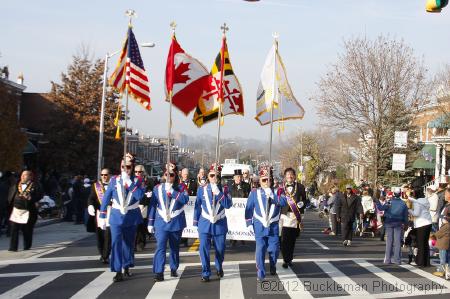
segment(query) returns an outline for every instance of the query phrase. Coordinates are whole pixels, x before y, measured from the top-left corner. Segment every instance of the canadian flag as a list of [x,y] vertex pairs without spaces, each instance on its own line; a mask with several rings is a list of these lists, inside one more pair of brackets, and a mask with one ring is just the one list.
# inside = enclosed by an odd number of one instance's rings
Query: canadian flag
[[166,75],[165,79],[166,85],[166,100],[169,101],[169,95],[172,91],[172,104],[187,115],[196,108],[199,99],[204,91],[209,89],[208,79],[210,75],[206,68],[202,63],[185,52],[178,43],[174,35],[173,37],[167,60],[166,69]]

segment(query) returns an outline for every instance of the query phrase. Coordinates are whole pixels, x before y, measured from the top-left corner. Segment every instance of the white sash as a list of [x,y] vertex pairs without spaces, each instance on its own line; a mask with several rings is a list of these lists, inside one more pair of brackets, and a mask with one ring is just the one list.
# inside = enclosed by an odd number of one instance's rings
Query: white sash
[[[119,200],[119,204],[115,203],[114,199],[113,202],[113,208],[117,209],[121,210],[120,211],[123,215],[126,214],[126,210],[127,211],[135,208],[129,208],[128,206],[131,200],[132,196],[132,190],[129,190],[125,204],[124,202],[122,190],[122,185],[120,179],[117,181],[116,182],[117,192]],[[133,204],[134,207],[137,204]],[[138,204],[139,206],[139,202],[137,202]]]
[[139,201],[138,201],[131,205],[126,207],[124,207],[119,204],[115,201],[113,201],[112,206],[112,208],[117,209],[118,209],[122,212],[121,213],[125,215],[128,211],[139,208]]
[[184,210],[184,205],[181,209],[174,211],[173,210],[174,205],[176,200],[172,200],[173,198],[169,199],[172,201],[170,203],[169,210],[166,210],[166,206],[164,201],[163,192],[162,187],[163,189],[163,185],[161,184],[158,189],[158,196],[160,204],[160,208],[157,208],[157,210],[160,215],[166,223],[170,222],[171,220],[181,214]]
[[268,228],[270,224],[274,222],[279,220],[280,215],[278,214],[277,216],[273,217],[274,212],[275,208],[275,205],[271,205],[268,216],[266,219],[266,214],[264,206],[262,202],[261,190],[259,188],[257,191],[257,196],[258,202],[262,216],[258,215],[255,210],[254,215],[254,217],[260,221],[264,227]]
[[213,224],[219,220],[225,218],[225,210],[222,210],[222,212],[218,214],[218,212],[220,208],[220,204],[219,203],[218,205],[216,201],[215,204],[214,210],[211,205],[208,192],[207,186],[204,186],[203,189],[204,197],[206,205],[207,211],[204,210],[203,205],[202,208],[202,215],[204,218],[209,220]]

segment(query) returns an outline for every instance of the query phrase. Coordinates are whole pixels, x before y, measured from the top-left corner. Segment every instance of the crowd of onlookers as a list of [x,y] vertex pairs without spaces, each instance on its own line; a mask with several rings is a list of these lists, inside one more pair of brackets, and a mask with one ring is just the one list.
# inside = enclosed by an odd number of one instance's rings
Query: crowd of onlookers
[[[450,258],[450,227],[448,223],[450,219],[450,186],[444,183],[439,184],[438,187],[430,186],[425,189],[415,188],[406,184],[400,187],[392,187],[380,186],[375,191],[367,183],[362,183],[358,188],[347,184],[345,193],[341,193],[337,187],[332,187],[328,193],[319,197],[318,206],[322,215],[328,215],[329,225],[323,232],[330,235],[342,235],[345,247],[351,245],[352,234],[379,236],[380,240],[386,241],[385,263],[401,264],[401,247],[405,248],[408,253],[408,263],[420,267],[430,267],[430,257],[439,257],[440,261],[438,268],[434,275],[450,279],[450,270],[449,266]],[[357,204],[350,204],[355,200]]]

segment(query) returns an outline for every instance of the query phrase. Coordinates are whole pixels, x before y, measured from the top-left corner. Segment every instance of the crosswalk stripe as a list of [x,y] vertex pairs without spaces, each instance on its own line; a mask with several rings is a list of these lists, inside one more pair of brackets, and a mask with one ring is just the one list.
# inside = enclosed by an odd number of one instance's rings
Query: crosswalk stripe
[[244,299],[243,289],[240,274],[239,263],[227,265],[223,265],[224,277],[220,279],[220,299]]
[[[282,268],[278,270],[277,269],[278,277],[283,286],[287,286],[284,289],[291,298],[301,298],[310,299],[314,298],[306,289],[301,280],[297,277],[296,273],[289,268],[285,269],[286,268]],[[290,286],[295,286],[295,288],[288,287]]]
[[356,283],[332,264],[324,261],[320,261],[315,263],[332,279],[337,283],[342,286],[344,286],[344,290],[352,296],[356,296],[368,298],[373,296],[363,288],[353,288],[352,286],[356,287]]
[[1,297],[10,299],[21,298],[27,295],[45,285],[54,280],[63,274],[62,272],[55,272],[55,273],[44,275],[40,275],[14,288],[2,294]]
[[161,282],[155,282],[153,286],[146,297],[146,299],[157,298],[172,298],[185,267],[180,265],[180,266],[178,270],[178,277],[171,277],[170,274],[170,270],[166,270],[164,274],[165,280]]
[[93,280],[83,288],[70,298],[73,299],[77,299],[96,298],[102,293],[112,284],[112,280],[115,274],[114,272],[106,271],[100,275]]
[[428,279],[446,287],[446,288],[450,290],[450,281],[448,281],[442,278],[437,277],[432,274],[422,270],[410,265],[406,264],[405,265],[401,265],[401,267],[406,269],[410,271]]
[[323,249],[325,250],[329,250],[329,247],[326,246],[317,240],[313,238],[311,238],[312,241]]

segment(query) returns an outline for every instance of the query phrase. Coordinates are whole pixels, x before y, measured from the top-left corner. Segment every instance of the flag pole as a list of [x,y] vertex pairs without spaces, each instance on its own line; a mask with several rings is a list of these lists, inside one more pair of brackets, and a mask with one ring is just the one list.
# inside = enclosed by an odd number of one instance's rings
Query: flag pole
[[[273,117],[274,101],[278,92],[277,93],[276,74],[276,56],[278,45],[278,34],[274,32],[273,36],[274,40],[274,44],[273,77],[273,88],[271,104],[270,108],[271,108],[270,124],[269,155],[269,184],[271,183],[272,179],[272,148],[273,126]],[[268,219],[269,215],[269,197],[266,197],[266,219]],[[275,187],[269,185],[271,189],[272,188]]]
[[[167,164],[171,163],[170,162],[171,141],[172,119],[173,97],[173,86],[170,86],[170,90],[168,91],[169,103],[170,103],[169,107],[169,111],[168,130],[167,149]],[[170,24],[170,26],[172,30],[172,38],[176,37],[175,36],[175,31],[177,24],[173,20]]]
[[220,140],[221,122],[222,112],[223,92],[223,88],[224,66],[225,61],[224,54],[224,49],[226,38],[226,33],[229,29],[226,24],[225,22],[221,27],[223,34],[222,38],[221,57],[221,64],[220,69],[221,67],[220,82],[219,90],[218,103],[219,107],[218,108],[218,115],[217,122],[218,130],[217,128],[216,150],[216,157],[215,170],[217,171],[219,162],[220,164]]

